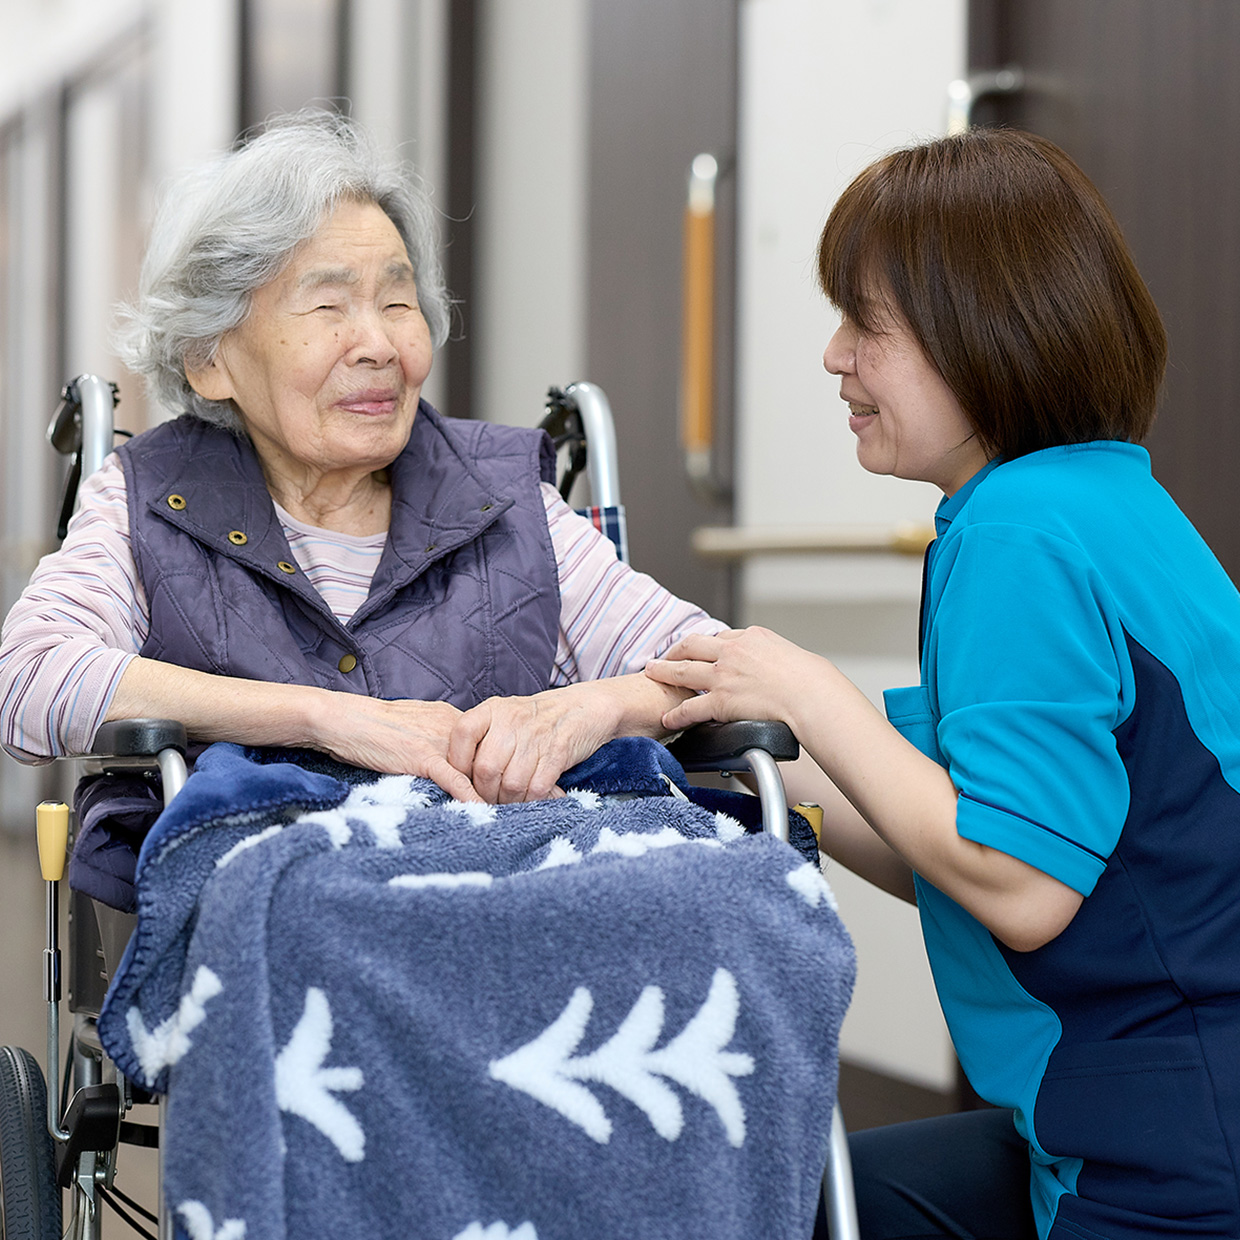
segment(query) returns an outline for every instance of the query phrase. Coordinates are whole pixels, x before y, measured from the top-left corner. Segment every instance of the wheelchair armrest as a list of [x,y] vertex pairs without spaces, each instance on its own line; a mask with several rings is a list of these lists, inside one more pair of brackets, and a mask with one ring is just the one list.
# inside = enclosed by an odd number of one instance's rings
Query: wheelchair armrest
[[101,725],[96,734],[92,747],[92,754],[100,756],[127,757],[153,756],[171,748],[184,755],[188,746],[185,726],[177,721],[162,719],[129,719],[112,721]]
[[186,762],[187,738],[185,726],[178,721],[162,719],[131,719],[107,722],[98,729],[92,747],[92,755],[99,760],[99,767],[106,772],[159,767],[165,805],[169,804],[184,786],[188,775]]
[[778,721],[745,721],[725,723],[711,722],[699,724],[685,731],[668,748],[686,771],[732,771],[750,769],[744,755],[750,750],[766,751],[776,762],[796,760],[800,752],[799,743],[788,726]]

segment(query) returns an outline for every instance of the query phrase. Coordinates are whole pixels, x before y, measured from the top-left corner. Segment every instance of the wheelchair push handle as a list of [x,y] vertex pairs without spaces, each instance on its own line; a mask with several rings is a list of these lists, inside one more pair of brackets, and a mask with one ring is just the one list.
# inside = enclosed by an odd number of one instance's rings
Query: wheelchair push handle
[[56,536],[63,541],[67,533],[68,523],[76,507],[77,493],[83,477],[88,477],[98,469],[111,449],[114,438],[114,409],[119,400],[119,390],[116,384],[90,374],[82,374],[66,383],[61,392],[61,398],[47,430],[47,440],[58,453],[72,459],[66,476]]

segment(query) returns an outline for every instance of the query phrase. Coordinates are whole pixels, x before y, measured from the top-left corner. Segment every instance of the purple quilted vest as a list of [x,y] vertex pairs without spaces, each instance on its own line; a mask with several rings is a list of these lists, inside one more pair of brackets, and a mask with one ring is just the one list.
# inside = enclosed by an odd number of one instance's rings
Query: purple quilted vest
[[558,573],[538,483],[554,477],[554,454],[543,432],[443,418],[422,401],[407,446],[390,468],[393,493],[391,531],[367,599],[347,624],[340,623],[295,563],[249,441],[186,415],[147,432],[119,449],[128,488],[132,549],[151,613],[151,632],[140,654],[210,673],[364,693],[379,698],[443,699],[465,709],[492,695],[530,694],[548,688],[556,644],[560,607]]

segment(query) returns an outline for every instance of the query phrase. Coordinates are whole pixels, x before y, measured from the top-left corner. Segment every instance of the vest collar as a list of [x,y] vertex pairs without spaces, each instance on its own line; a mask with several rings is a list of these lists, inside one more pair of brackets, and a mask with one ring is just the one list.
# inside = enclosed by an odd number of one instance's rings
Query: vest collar
[[[250,441],[215,426],[186,419],[183,450],[175,455],[148,507],[156,515],[185,532],[208,549],[244,565],[283,588],[291,589],[319,611],[327,612],[326,603],[296,565],[266,485],[258,459]],[[392,487],[392,520],[388,539],[367,599],[349,623],[355,623],[385,603],[393,593],[478,536],[512,506],[514,501],[493,491],[448,435],[444,418],[422,400],[407,444],[390,468]]]

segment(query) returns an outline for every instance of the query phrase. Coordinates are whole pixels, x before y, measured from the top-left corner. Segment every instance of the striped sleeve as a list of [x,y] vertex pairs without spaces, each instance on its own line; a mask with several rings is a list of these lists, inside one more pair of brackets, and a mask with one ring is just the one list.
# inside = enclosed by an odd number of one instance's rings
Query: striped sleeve
[[0,743],[13,758],[30,763],[87,751],[126,667],[144,643],[149,629],[149,615],[130,547],[126,486],[119,462],[113,454],[81,488],[79,505],[61,549],[41,559],[28,585],[4,621],[0,652]]
[[[114,455],[82,486],[80,506],[61,548],[43,559],[4,623],[0,652],[0,745],[17,760],[30,763],[88,750],[128,662],[138,653],[149,632],[149,612],[131,551],[125,480]],[[612,543],[562,501],[553,486],[543,486],[548,523],[559,570],[561,616],[552,682],[555,686],[638,671],[682,636],[694,632],[714,633],[725,626],[618,560]]]
[[648,660],[659,656],[680,638],[691,633],[712,634],[727,627],[697,607],[674,596],[647,575],[635,571],[617,558],[614,544],[566,504],[552,485],[542,484],[548,524],[559,569],[561,621],[551,685],[555,686],[640,671]]

